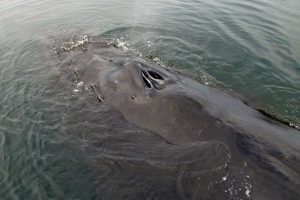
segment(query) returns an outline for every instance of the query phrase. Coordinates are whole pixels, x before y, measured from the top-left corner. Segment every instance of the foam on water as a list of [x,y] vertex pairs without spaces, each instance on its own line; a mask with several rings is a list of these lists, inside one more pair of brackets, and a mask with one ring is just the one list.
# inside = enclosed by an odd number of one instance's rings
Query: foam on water
[[84,47],[84,45],[88,43],[88,37],[89,36],[85,35],[84,34],[83,39],[80,40],[80,39],[71,38],[71,40],[66,42],[62,44],[60,48],[63,50],[68,52],[76,48],[80,47]]

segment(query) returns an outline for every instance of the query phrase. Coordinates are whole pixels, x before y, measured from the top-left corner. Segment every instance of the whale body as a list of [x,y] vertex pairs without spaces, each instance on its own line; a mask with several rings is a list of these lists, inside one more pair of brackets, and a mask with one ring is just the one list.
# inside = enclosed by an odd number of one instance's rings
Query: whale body
[[[129,152],[124,159],[133,160],[142,155],[147,162],[143,164],[153,166],[153,170],[163,170],[182,175],[173,180],[157,177],[156,185],[159,181],[165,184],[164,189],[152,189],[155,197],[148,194],[148,199],[289,199],[300,199],[300,193],[300,131],[276,121],[258,110],[249,106],[239,99],[227,93],[205,85],[121,49],[103,40],[99,37],[91,37],[73,48],[58,51],[61,61],[61,68],[73,74],[77,83],[83,84],[93,93],[100,106],[106,105],[112,107],[123,116],[124,120],[139,127],[143,130],[156,134],[159,139],[155,142],[149,139],[143,139],[143,134],[134,135],[132,141],[138,145],[149,144],[149,148],[139,153],[123,143],[129,144],[125,137],[113,136],[109,140],[116,140],[115,146],[106,148],[118,149],[120,156],[125,152]],[[126,191],[128,199],[147,199],[136,191],[134,192]],[[122,196],[114,196],[115,199],[126,198]],[[103,145],[104,141],[100,141],[97,145]],[[131,159],[129,154],[136,154]],[[118,188],[121,192],[125,186]],[[143,190],[143,186],[139,190]]]

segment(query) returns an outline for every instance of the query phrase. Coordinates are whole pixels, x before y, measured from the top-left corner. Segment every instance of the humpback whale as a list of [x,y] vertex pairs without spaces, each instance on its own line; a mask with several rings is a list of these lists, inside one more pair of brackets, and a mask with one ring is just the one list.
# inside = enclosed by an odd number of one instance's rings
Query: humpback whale
[[[238,98],[218,89],[207,86],[127,51],[123,50],[114,44],[98,37],[86,37],[78,43],[61,47],[57,50],[61,63],[60,68],[73,75],[72,80],[90,90],[100,105],[111,106],[122,115],[125,121],[145,130],[145,135],[149,132],[156,134],[161,142],[154,142],[141,134],[136,134],[130,141],[142,146],[147,143],[149,147],[141,152],[128,146],[128,138],[123,136],[117,139],[113,136],[106,140],[116,140],[115,146],[107,148],[118,149],[119,157],[125,151],[136,156],[132,160],[142,157],[147,161],[145,165],[152,165],[154,170],[163,170],[179,174],[175,181],[156,176],[154,184],[162,183],[155,196],[139,196],[134,192],[127,190],[124,195],[115,197],[115,199],[270,199],[274,200],[285,199],[300,199],[300,132],[295,128],[286,125],[274,119],[262,112],[246,104]],[[96,145],[103,145],[105,141],[99,141]],[[120,193],[125,186],[119,187]],[[171,190],[168,185],[173,185]]]

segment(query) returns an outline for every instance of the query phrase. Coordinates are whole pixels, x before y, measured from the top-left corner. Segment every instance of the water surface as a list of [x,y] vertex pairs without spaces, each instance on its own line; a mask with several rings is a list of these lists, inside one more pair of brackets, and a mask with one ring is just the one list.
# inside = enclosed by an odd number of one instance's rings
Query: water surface
[[[157,0],[144,2],[131,0],[121,1],[95,1],[51,0],[39,1],[3,0],[0,4],[0,170],[0,199],[110,199],[114,196],[105,196],[102,191],[108,191],[109,185],[102,185],[99,177],[113,177],[113,181],[123,174],[117,174],[117,169],[111,169],[111,164],[102,161],[93,150],[91,142],[98,139],[101,131],[109,132],[110,128],[106,126],[118,120],[122,125],[122,116],[117,117],[101,116],[102,122],[94,116],[104,108],[97,108],[92,96],[74,93],[74,86],[62,84],[61,77],[51,46],[61,44],[67,39],[75,35],[100,35],[113,39],[123,46],[140,53],[142,57],[150,57],[205,84],[232,92],[244,97],[255,106],[262,108],[295,125],[300,126],[300,36],[299,17],[300,2],[296,0],[257,0],[253,1],[239,0],[220,0],[206,1],[202,0],[168,1]],[[126,127],[133,132],[140,131],[138,127]],[[127,164],[118,161],[119,167]],[[157,181],[150,178],[147,183]],[[127,170],[136,171],[133,166]],[[159,174],[160,170],[152,172]]]

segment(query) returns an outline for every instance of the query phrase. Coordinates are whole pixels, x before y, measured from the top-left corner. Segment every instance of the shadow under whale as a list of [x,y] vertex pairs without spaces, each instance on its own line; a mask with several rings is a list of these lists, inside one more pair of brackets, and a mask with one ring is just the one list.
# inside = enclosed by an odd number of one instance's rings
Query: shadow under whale
[[[299,187],[300,183],[300,131],[285,125],[265,115],[259,111],[245,104],[240,100],[226,93],[207,86],[163,68],[121,49],[99,37],[90,37],[74,46],[59,49],[58,54],[61,60],[61,68],[71,73],[75,82],[89,88],[101,104],[111,106],[121,113],[125,120],[145,130],[157,134],[160,138],[159,142],[155,142],[142,134],[130,133],[130,137],[137,146],[131,146],[127,138],[120,136],[111,136],[95,142],[94,148],[105,148],[106,153],[112,150],[119,153],[113,156],[121,157],[130,162],[142,162],[140,166],[151,165],[153,176],[158,179],[155,183],[161,182],[166,185],[176,184],[174,191],[164,186],[159,186],[164,190],[159,192],[161,195],[152,196],[147,193],[143,196],[138,195],[135,189],[133,193],[126,189],[124,193],[109,199],[143,199],[148,195],[147,199],[298,199],[300,195]],[[166,173],[177,172],[181,175],[176,178],[163,179],[162,177],[155,177],[155,170],[166,170]],[[106,139],[115,141],[115,145],[104,147]],[[136,152],[140,147],[145,152]],[[161,193],[169,193],[166,197]],[[126,156],[121,153],[126,151]],[[141,186],[140,190],[146,189]]]

